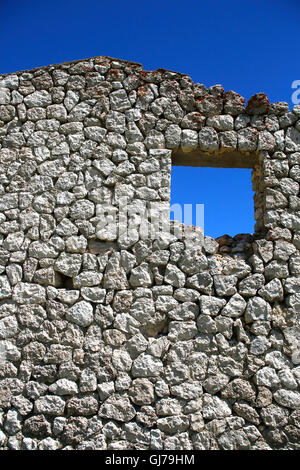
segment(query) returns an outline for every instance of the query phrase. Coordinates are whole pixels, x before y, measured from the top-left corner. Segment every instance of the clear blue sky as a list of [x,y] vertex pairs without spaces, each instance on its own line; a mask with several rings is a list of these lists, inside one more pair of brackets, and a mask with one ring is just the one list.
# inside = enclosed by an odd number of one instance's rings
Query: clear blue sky
[[[226,90],[233,90],[248,98],[258,92],[266,92],[271,102],[287,100],[291,109],[292,81],[300,80],[299,59],[299,32],[300,0],[215,0],[211,2],[196,0],[183,1],[171,0],[128,1],[76,0],[1,0],[0,8],[1,26],[0,44],[1,48],[0,73],[8,73],[50,64],[102,55],[109,56],[142,63],[145,70],[164,68],[189,74],[195,82],[203,83],[207,86],[221,83]],[[205,233],[215,237],[225,233],[232,235],[242,232],[253,232],[253,205],[249,170],[195,169],[177,167],[173,171],[172,202],[205,203]]]

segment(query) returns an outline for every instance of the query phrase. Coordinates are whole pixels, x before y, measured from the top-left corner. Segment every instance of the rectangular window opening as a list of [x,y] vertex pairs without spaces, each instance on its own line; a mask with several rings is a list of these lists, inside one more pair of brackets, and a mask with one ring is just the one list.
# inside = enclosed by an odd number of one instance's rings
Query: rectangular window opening
[[225,168],[205,166],[183,166],[176,164],[172,166],[171,183],[170,220],[176,220],[187,225],[199,226],[199,220],[203,227],[204,235],[215,239],[226,234],[233,237],[239,234],[253,234],[255,230],[254,209],[254,192],[252,188],[251,178],[252,168]]

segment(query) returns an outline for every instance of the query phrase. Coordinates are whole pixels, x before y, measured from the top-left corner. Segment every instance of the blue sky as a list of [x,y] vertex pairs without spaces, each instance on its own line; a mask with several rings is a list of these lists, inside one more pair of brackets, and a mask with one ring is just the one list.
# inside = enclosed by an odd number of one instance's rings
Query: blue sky
[[[0,5],[1,29],[0,41],[1,49],[0,73],[8,73],[50,64],[102,55],[109,56],[142,63],[145,70],[163,68],[189,74],[193,80],[209,86],[221,83],[226,90],[235,90],[247,99],[257,92],[266,92],[271,102],[287,101],[292,109],[292,81],[300,80],[299,59],[299,24],[300,2],[296,0],[215,0],[211,2],[196,0],[185,2],[175,0],[119,1],[89,0],[85,2],[76,0],[13,0],[2,0]],[[253,232],[253,204],[249,170],[186,168],[173,168],[172,179],[172,202],[205,203],[205,233],[215,237],[227,233],[231,235]]]

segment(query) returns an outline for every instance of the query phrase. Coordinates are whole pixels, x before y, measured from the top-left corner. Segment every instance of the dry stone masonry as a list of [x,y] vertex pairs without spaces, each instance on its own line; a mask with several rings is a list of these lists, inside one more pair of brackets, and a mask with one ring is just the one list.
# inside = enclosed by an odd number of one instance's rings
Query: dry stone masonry
[[[111,449],[167,449],[300,449],[300,335],[299,320],[300,298],[300,105],[290,111],[286,102],[271,104],[262,92],[252,97],[245,108],[245,100],[233,91],[224,92],[220,84],[209,88],[192,82],[189,76],[164,70],[144,71],[139,64],[102,57],[89,59],[0,76],[0,445],[1,449]],[[171,165],[184,165],[252,168],[256,225],[254,234],[225,235],[216,240],[202,235],[195,226],[178,236],[181,225],[173,221],[170,233],[155,232],[157,236],[147,236],[148,219],[139,222],[134,213],[169,210]],[[131,231],[123,230],[120,213],[126,201],[131,213]],[[113,230],[118,219],[119,231]]]

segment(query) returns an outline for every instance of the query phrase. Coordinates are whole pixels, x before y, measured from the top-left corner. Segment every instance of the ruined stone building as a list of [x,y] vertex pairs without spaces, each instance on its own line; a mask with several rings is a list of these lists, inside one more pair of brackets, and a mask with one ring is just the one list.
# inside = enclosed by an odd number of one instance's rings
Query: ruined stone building
[[[290,111],[286,102],[272,103],[260,92],[247,102],[239,95],[218,85],[207,88],[183,74],[162,70],[144,71],[139,64],[103,57],[44,67],[0,76],[0,449],[150,449],[154,450],[263,449],[300,449],[300,337],[299,320],[300,298],[300,105]],[[211,239],[195,227],[187,229],[177,222],[168,223],[171,165],[252,168],[256,233]]]

